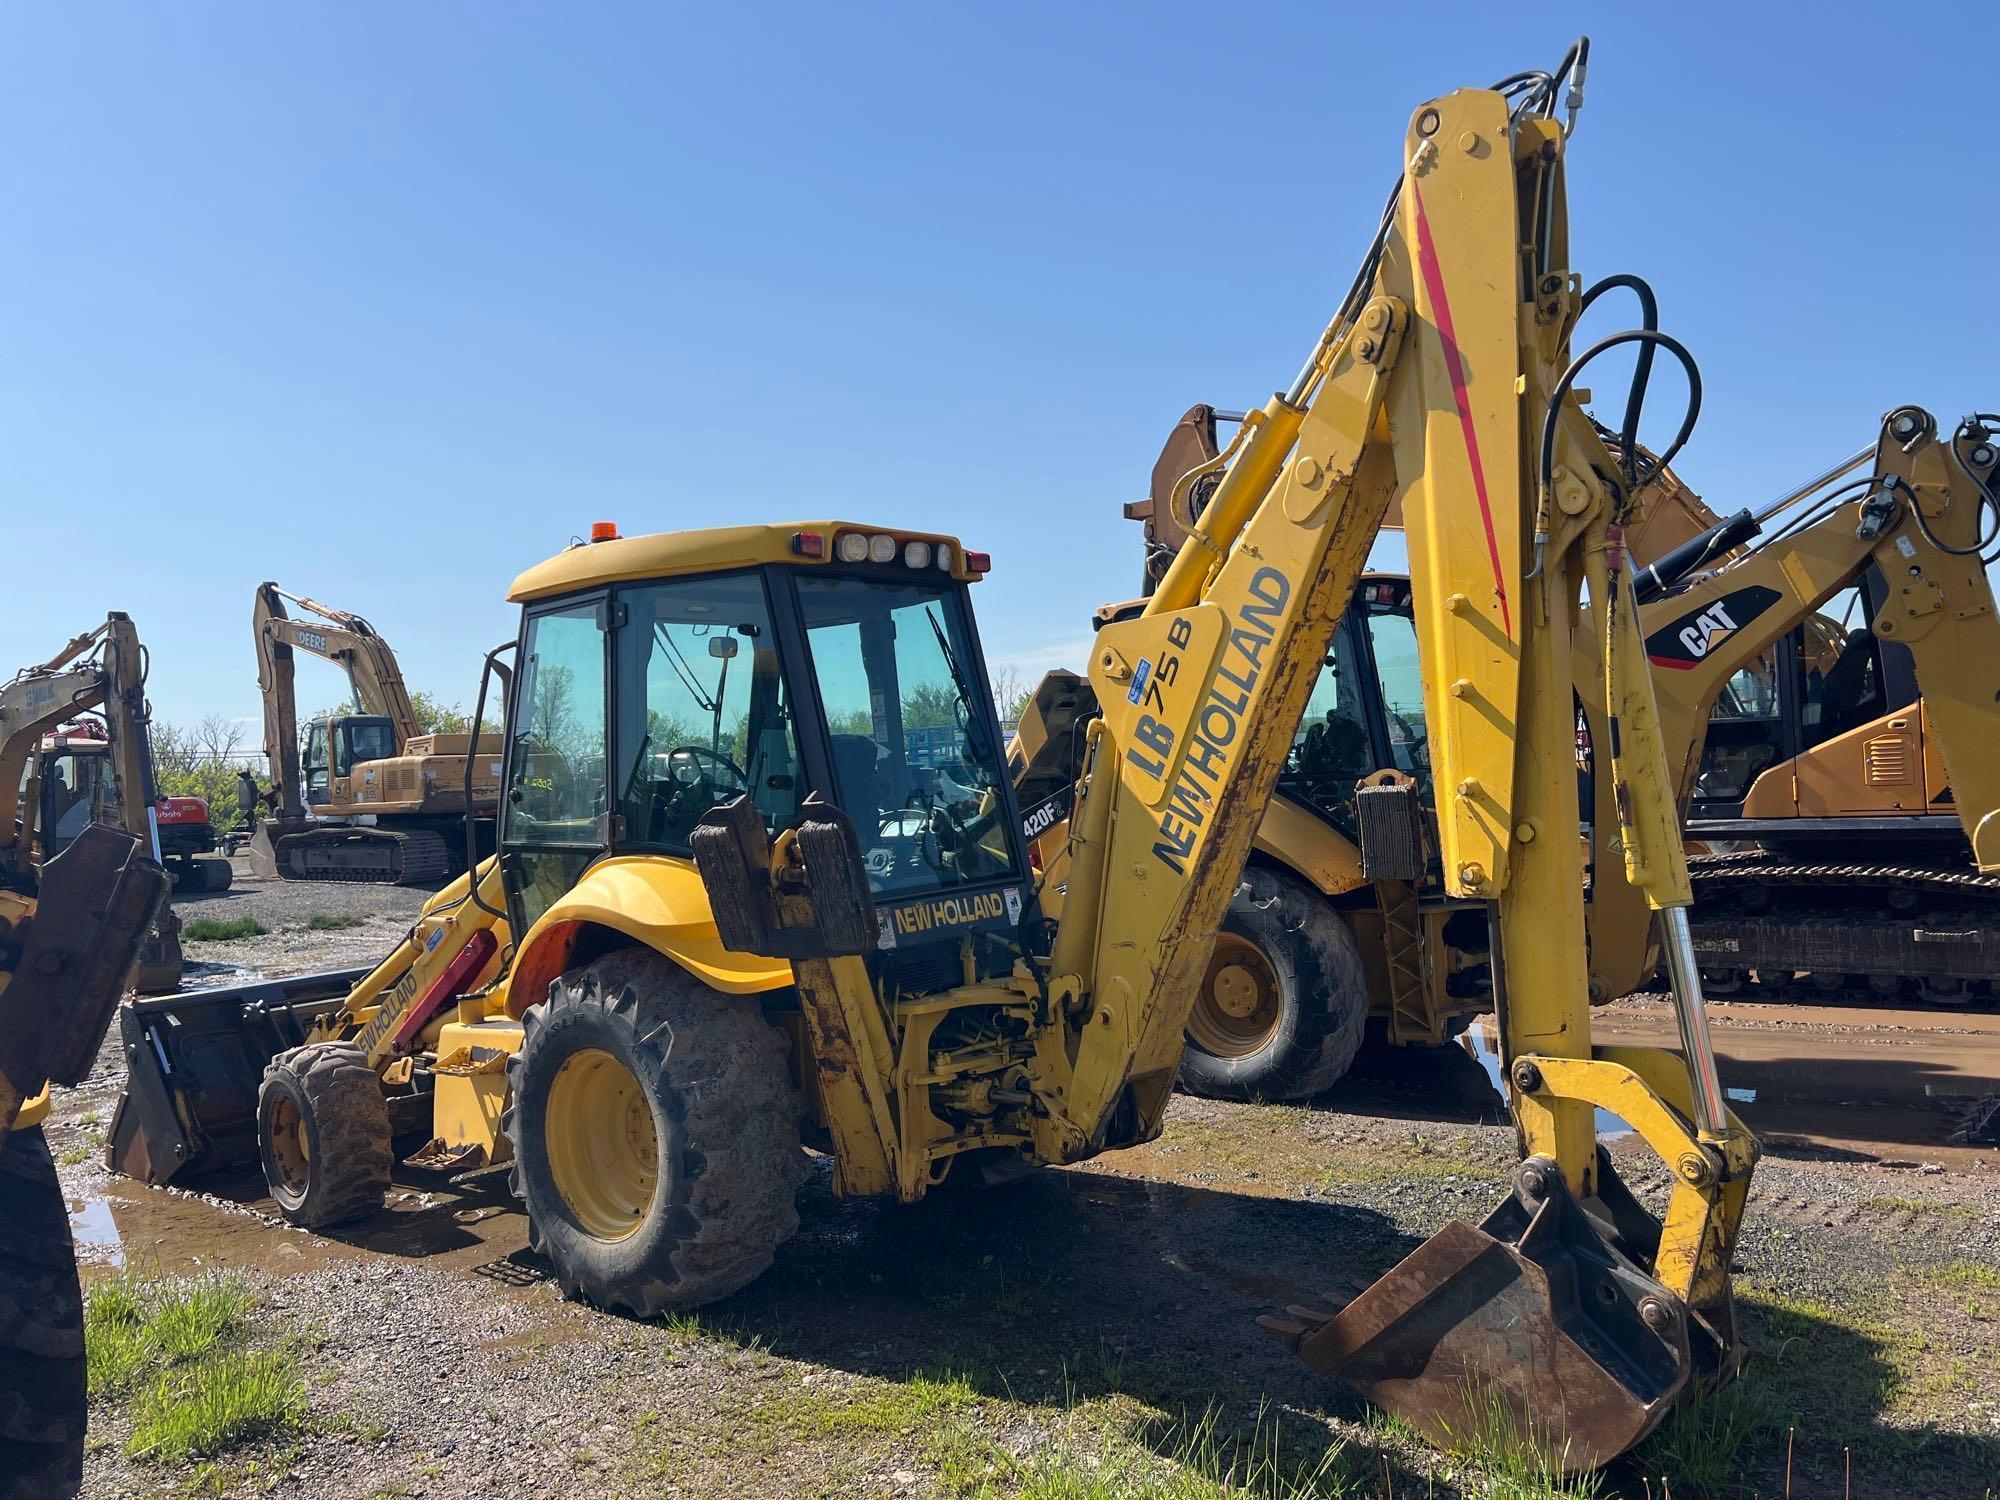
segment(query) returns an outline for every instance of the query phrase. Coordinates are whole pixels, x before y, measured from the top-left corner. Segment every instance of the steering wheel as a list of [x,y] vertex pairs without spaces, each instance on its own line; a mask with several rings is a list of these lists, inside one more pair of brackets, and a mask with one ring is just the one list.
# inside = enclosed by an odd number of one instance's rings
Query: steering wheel
[[[719,791],[728,790],[746,794],[751,790],[748,774],[725,755],[701,745],[686,745],[673,748],[667,752],[668,777],[683,787],[690,787],[698,781],[707,783]],[[714,769],[717,774],[701,769],[704,764]]]

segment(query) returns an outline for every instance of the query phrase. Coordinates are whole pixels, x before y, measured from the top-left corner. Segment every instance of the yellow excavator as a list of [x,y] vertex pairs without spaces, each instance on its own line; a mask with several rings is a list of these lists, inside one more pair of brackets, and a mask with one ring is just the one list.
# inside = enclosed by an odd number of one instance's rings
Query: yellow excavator
[[[253,616],[267,755],[277,812],[250,840],[251,867],[259,874],[294,879],[424,884],[464,868],[460,829],[467,808],[474,812],[484,847],[491,849],[491,821],[497,804],[499,763],[492,745],[478,746],[474,734],[422,733],[393,651],[366,619],[264,583],[257,588]],[[299,650],[328,660],[347,672],[355,711],[316,717],[301,740],[294,682],[295,653]],[[287,600],[310,612],[312,618],[293,618]]]
[[[2000,959],[2000,876],[1973,855],[1974,833],[1996,804],[1980,784],[1953,793],[1943,773],[1942,728],[1914,701],[1919,670],[1964,697],[1963,674],[1998,646],[1990,607],[1977,595],[1911,640],[1843,630],[1823,612],[1838,591],[1862,601],[1886,597],[1880,559],[1957,528],[1945,470],[1960,473],[1959,515],[1984,516],[1994,456],[1985,425],[1970,418],[1947,443],[1921,408],[1890,412],[1876,443],[1761,510],[1720,518],[1641,450],[1644,512],[1625,534],[1663,725],[1683,804],[1696,812],[1694,940],[1712,990],[1777,992],[1804,973],[1818,995],[1856,990],[1950,1003],[1989,1002]],[[1433,1045],[1492,1004],[1485,925],[1444,889],[1435,867],[1416,883],[1365,880],[1355,826],[1357,789],[1379,770],[1413,777],[1427,806],[1433,800],[1408,576],[1368,573],[1356,590],[1254,843],[1244,895],[1227,916],[1190,1021],[1183,1084],[1213,1097],[1308,1098],[1345,1073],[1371,1024],[1393,1045]],[[1022,716],[1011,760],[1036,859],[1059,889],[1066,875],[1065,827],[1079,721],[1097,710],[1087,684],[1069,672],[1045,677]],[[1163,549],[1197,517],[1220,464],[1215,409],[1197,405],[1176,424],[1155,470],[1153,495],[1125,509],[1147,525],[1148,587],[1156,583]],[[1647,909],[1610,863],[1592,920],[1593,996],[1605,1000],[1651,981],[1660,956]],[[1907,471],[1927,487],[1894,527],[1863,517],[1861,499],[1905,483]],[[1587,711],[1579,733],[1585,797],[1592,796],[1589,749],[1603,716]],[[1976,767],[1976,722],[1959,716],[1960,762]],[[1786,817],[1745,818],[1760,798],[1787,801]],[[1819,817],[1797,816],[1795,785],[1820,798]],[[1583,635],[1579,676],[1596,672],[1594,636]],[[1594,826],[1615,827],[1615,810],[1598,794]],[[1102,608],[1099,623],[1137,610],[1137,603]],[[1865,465],[1870,473],[1837,490],[1827,488]]]
[[[129,617],[113,613],[103,626],[74,639],[56,656],[0,685],[0,1226],[0,1484],[7,1494],[66,1496],[80,1485],[86,1411],[82,1304],[63,1194],[40,1127],[50,1108],[50,1083],[74,1086],[89,1072],[129,976],[148,942],[179,956],[167,901],[171,880],[155,855],[147,819],[153,805],[142,650]],[[45,734],[78,713],[100,712],[107,735],[102,774],[81,790],[90,813],[50,859],[40,851],[53,832],[39,759]]]
[[[1164,1126],[1189,1013],[1335,630],[1390,507],[1408,530],[1445,886],[1489,922],[1507,1078],[1524,1158],[1506,1196],[1477,1223],[1451,1223],[1347,1307],[1274,1311],[1266,1326],[1302,1356],[1448,1445],[1495,1410],[1570,1470],[1600,1465],[1642,1439],[1689,1383],[1728,1379],[1741,1359],[1728,1272],[1758,1146],[1722,1101],[1689,937],[1687,868],[1618,525],[1639,486],[1576,402],[1576,378],[1605,348],[1637,343],[1695,367],[1677,340],[1642,328],[1573,354],[1569,335],[1591,293],[1570,265],[1564,174],[1588,53],[1582,41],[1557,66],[1428,101],[1410,119],[1399,178],[1351,286],[1293,382],[1246,420],[1209,504],[1141,614],[1099,632],[1066,894],[1055,931],[1041,919],[969,597],[988,560],[947,536],[840,522],[742,527],[583,543],[523,573],[498,853],[439,894],[388,960],[335,995],[234,997],[203,1027],[136,1005],[125,1014],[133,1081],[114,1127],[113,1161],[158,1176],[211,1160],[236,1126],[180,1107],[230,1036],[263,1073],[251,1135],[281,1209],[300,1222],[332,1222],[380,1204],[396,1111],[427,1100],[433,1138],[418,1160],[462,1171],[505,1163],[539,1245],[569,1294],[643,1315],[721,1298],[762,1274],[794,1227],[806,1144],[830,1156],[836,1194],[915,1200],[949,1178],[1075,1162],[1155,1137]],[[1597,773],[1617,786],[1617,849],[1666,931],[1683,1052],[1592,1045],[1574,728],[1579,690],[1616,723]],[[1363,868],[1371,880],[1419,879],[1428,833],[1412,786],[1390,777],[1358,795]],[[1598,1108],[1629,1122],[1672,1179],[1661,1218],[1638,1203],[1593,1135]],[[1608,649],[1598,677],[1577,682],[1575,638],[1586,581]],[[311,1028],[277,1057],[255,1053],[282,1016]]]

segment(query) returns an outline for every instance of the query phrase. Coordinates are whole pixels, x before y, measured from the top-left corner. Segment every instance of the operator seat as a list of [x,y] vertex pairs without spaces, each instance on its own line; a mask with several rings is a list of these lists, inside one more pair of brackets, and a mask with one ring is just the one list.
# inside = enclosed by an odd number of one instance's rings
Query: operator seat
[[852,821],[864,850],[879,843],[883,819],[885,790],[879,767],[880,746],[868,735],[835,733],[830,736],[837,786],[837,803]]

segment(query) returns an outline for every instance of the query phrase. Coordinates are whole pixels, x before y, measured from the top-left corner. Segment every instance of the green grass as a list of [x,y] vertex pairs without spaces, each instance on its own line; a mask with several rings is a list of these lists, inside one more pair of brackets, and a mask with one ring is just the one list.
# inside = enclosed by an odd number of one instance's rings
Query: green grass
[[306,924],[307,929],[313,931],[336,931],[364,925],[369,919],[366,915],[358,913],[340,913],[330,914],[322,913],[311,916]]
[[1602,1481],[1595,1474],[1565,1475],[1561,1465],[1562,1450],[1556,1447],[1551,1434],[1519,1422],[1503,1396],[1491,1387],[1467,1389],[1464,1415],[1458,1421],[1444,1424],[1451,1439],[1448,1446],[1471,1463],[1478,1472],[1477,1488],[1471,1491],[1486,1500],[1595,1500],[1603,1494]]
[[255,1297],[243,1283],[224,1274],[157,1282],[130,1271],[95,1286],[86,1305],[85,1326],[88,1384],[93,1400],[104,1401],[135,1391],[130,1455],[164,1463],[210,1457],[244,1441],[301,1427],[305,1414],[304,1389],[290,1352],[243,1350]]
[[1020,1500],[1332,1500],[1376,1494],[1383,1474],[1369,1469],[1339,1439],[1286,1442],[1277,1420],[1262,1410],[1249,1432],[1225,1431],[1213,1407],[1198,1419],[1144,1423],[1129,1439],[1091,1443],[1087,1448],[1062,1444],[1014,1466]]
[[1635,1461],[1647,1474],[1667,1476],[1681,1500],[1718,1500],[1750,1493],[1754,1465],[1766,1455],[1771,1444],[1781,1444],[1784,1421],[1771,1388],[1752,1373],[1717,1391],[1699,1392],[1684,1396],[1643,1446]]
[[227,919],[202,918],[186,923],[182,929],[181,936],[184,941],[225,941],[268,934],[269,929],[254,917]]
[[1921,1279],[1932,1284],[1946,1287],[2000,1291],[2000,1268],[1984,1262],[1968,1261],[1956,1261],[1925,1269],[1921,1274]]
[[304,1392],[293,1357],[285,1350],[229,1351],[164,1372],[140,1395],[135,1407],[133,1434],[126,1451],[136,1458],[177,1463],[212,1455],[245,1442],[298,1428],[305,1418]]
[[79,1164],[89,1159],[94,1154],[95,1146],[87,1141],[66,1148],[56,1158],[59,1165],[70,1166]]

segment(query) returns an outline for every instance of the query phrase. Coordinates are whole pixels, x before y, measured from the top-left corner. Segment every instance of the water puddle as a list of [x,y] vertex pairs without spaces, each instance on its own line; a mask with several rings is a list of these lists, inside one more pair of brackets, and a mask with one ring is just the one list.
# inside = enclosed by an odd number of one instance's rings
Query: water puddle
[[[1459,1039],[1459,1046],[1481,1066],[1487,1077],[1495,1097],[1505,1106],[1505,1089],[1497,1028],[1493,1016],[1483,1016],[1475,1020],[1473,1024]],[[1595,1129],[1601,1139],[1609,1140],[1633,1134],[1633,1126],[1611,1112],[1600,1108],[1595,1111]]]
[[121,1269],[126,1265],[124,1243],[109,1201],[99,1196],[86,1199],[69,1201],[69,1221],[79,1264]]

